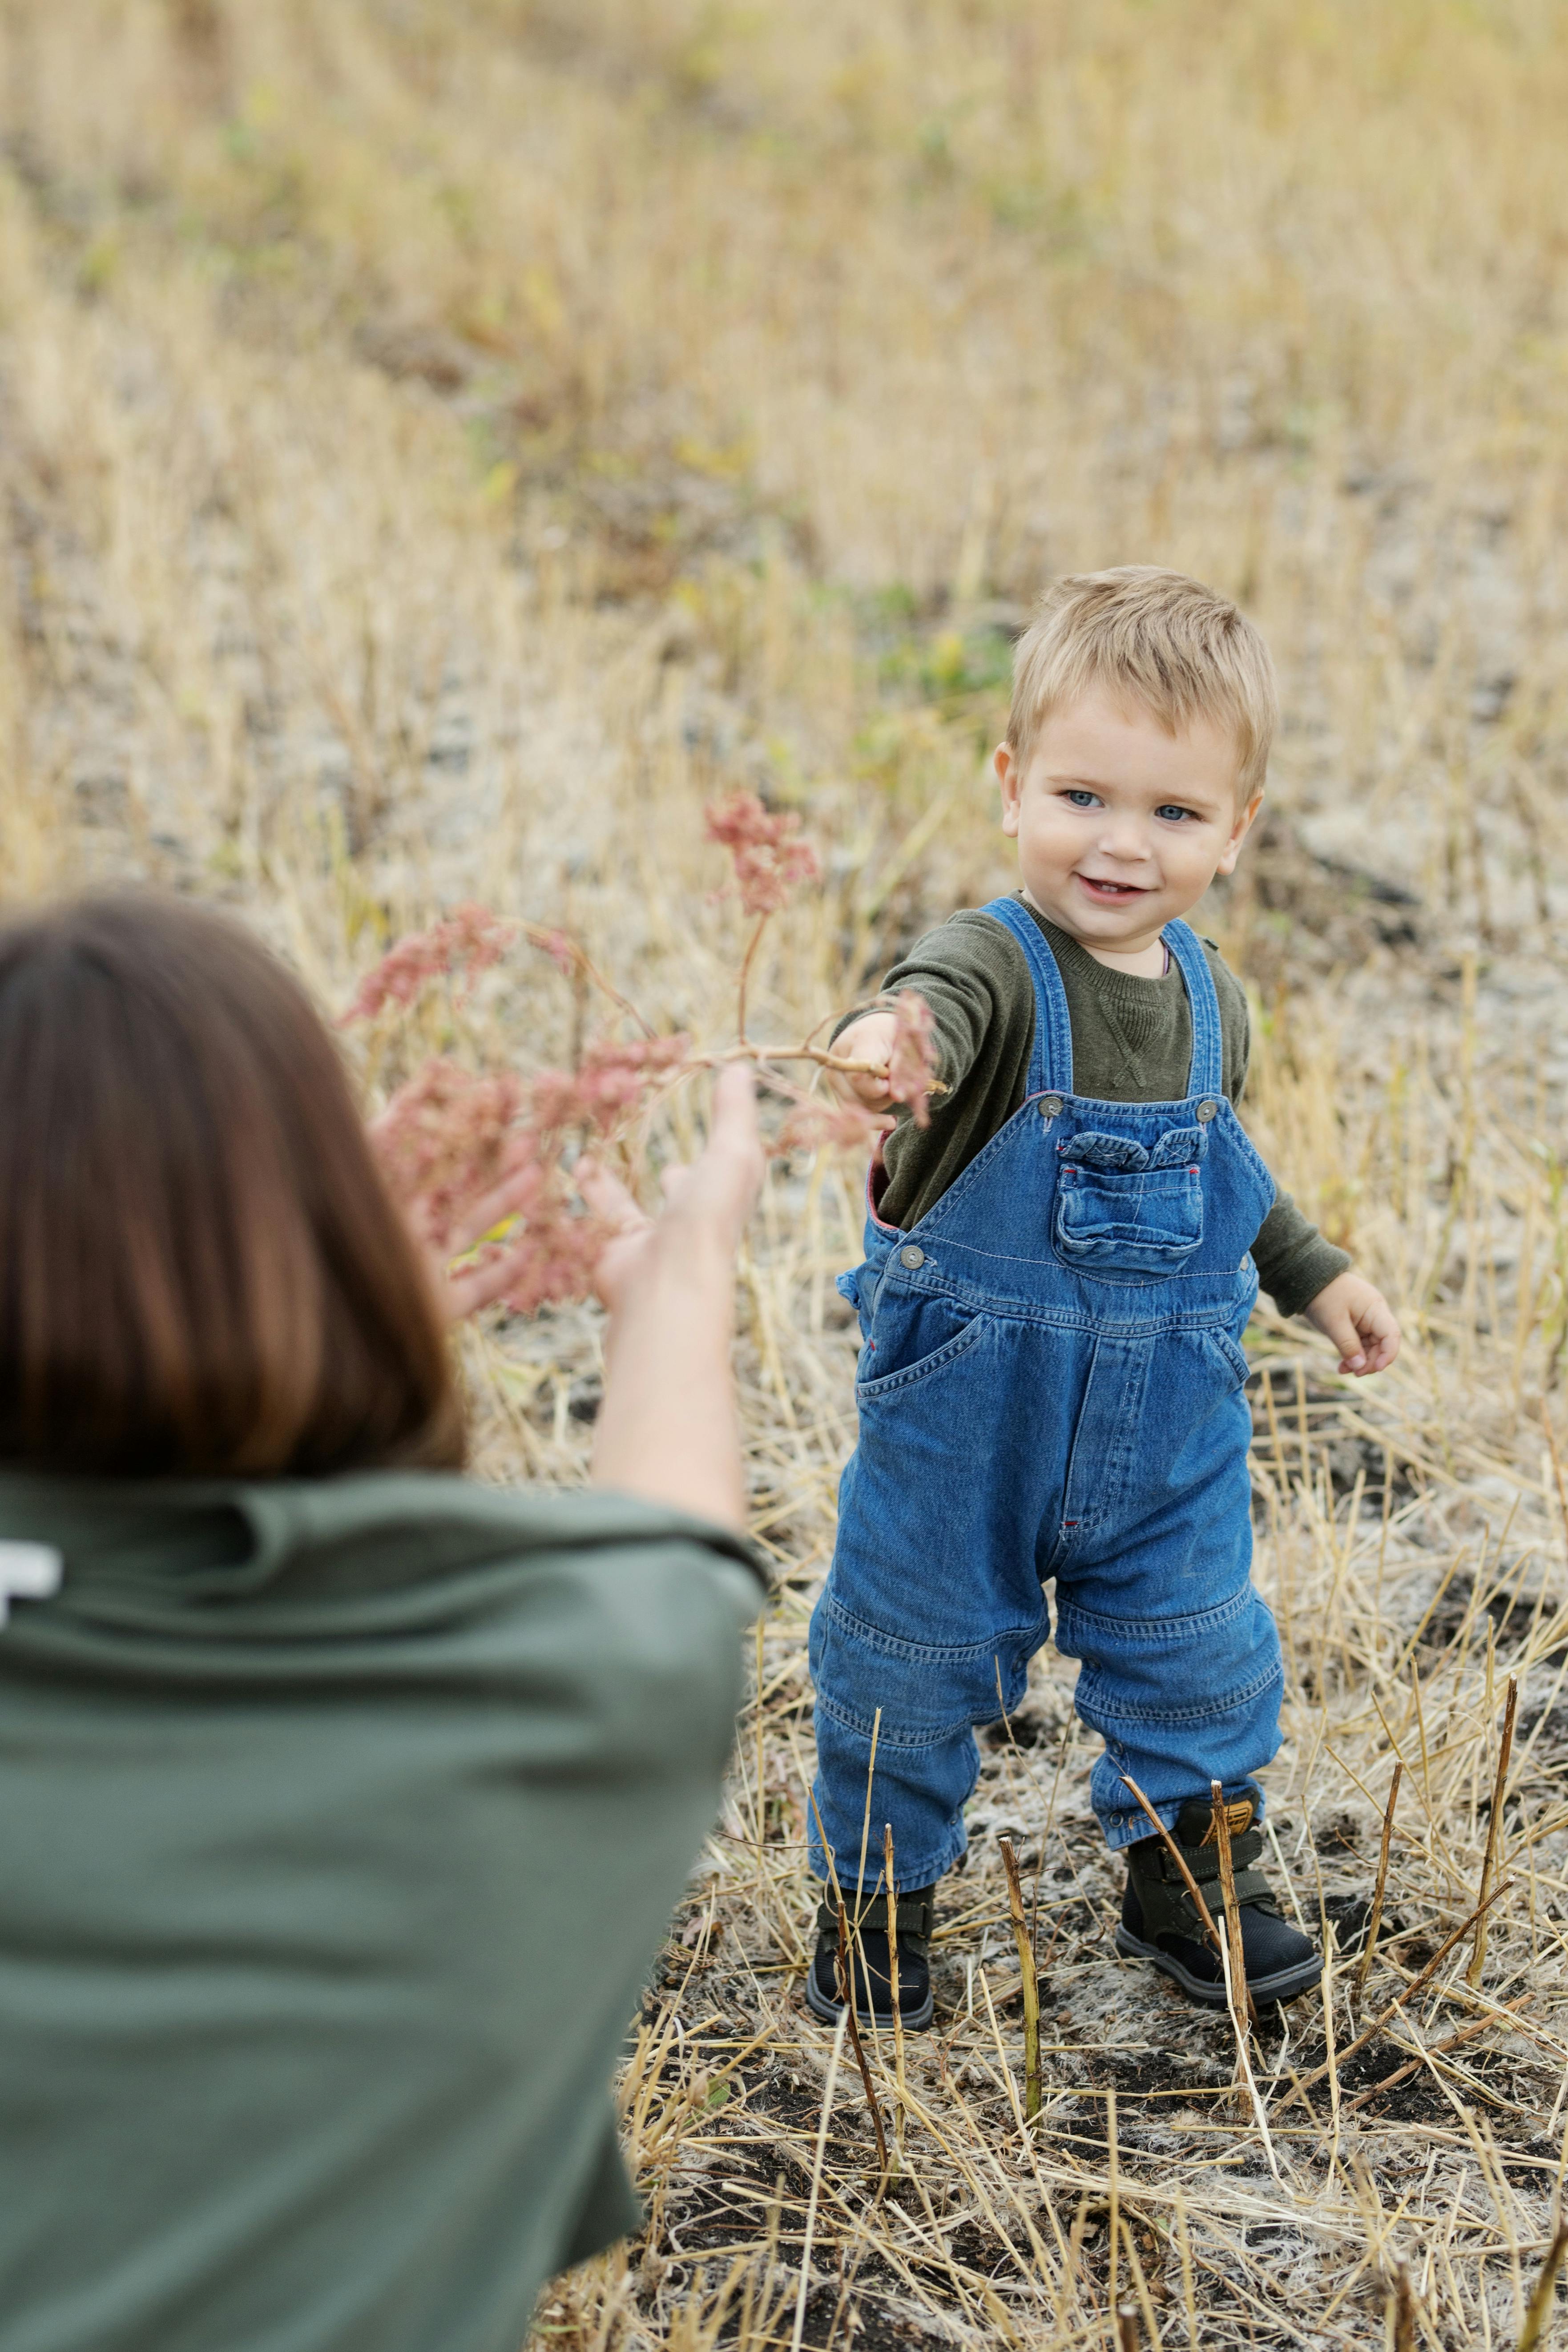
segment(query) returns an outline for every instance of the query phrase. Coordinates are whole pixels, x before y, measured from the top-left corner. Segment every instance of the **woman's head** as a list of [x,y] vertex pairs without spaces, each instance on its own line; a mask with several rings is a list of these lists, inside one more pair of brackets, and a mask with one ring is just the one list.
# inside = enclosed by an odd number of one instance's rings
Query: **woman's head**
[[313,1475],[377,1465],[456,1466],[462,1458],[461,1421],[432,1286],[374,1160],[334,1045],[297,982],[237,923],[179,900],[116,893],[92,896],[0,924],[0,1462],[127,1475]]

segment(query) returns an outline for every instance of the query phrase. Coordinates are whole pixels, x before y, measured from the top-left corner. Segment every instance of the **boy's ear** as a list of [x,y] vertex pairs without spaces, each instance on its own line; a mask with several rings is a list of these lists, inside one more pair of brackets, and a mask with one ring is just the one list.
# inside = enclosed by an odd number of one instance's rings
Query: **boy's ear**
[[1228,875],[1234,870],[1246,837],[1260,810],[1264,796],[1261,788],[1237,814],[1236,824],[1216,868],[1218,875]]
[[1022,767],[1011,745],[1005,740],[996,747],[993,756],[992,764],[1000,787],[1003,805],[1002,826],[1005,835],[1016,836],[1019,826],[1019,803],[1023,780]]

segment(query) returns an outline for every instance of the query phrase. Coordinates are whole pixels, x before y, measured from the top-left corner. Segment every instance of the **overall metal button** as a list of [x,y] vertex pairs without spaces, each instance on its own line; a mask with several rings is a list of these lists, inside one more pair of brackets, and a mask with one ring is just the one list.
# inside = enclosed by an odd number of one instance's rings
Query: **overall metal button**
[[903,1249],[900,1254],[901,1263],[905,1267],[912,1270],[920,1267],[924,1262],[924,1252],[917,1246],[910,1246]]
[[1199,1121],[1206,1123],[1214,1119],[1218,1113],[1219,1104],[1215,1099],[1205,1099],[1197,1106],[1196,1115]]
[[1064,1099],[1060,1095],[1051,1094],[1042,1097],[1040,1107],[1042,1116],[1047,1118],[1052,1118],[1060,1114],[1064,1108]]

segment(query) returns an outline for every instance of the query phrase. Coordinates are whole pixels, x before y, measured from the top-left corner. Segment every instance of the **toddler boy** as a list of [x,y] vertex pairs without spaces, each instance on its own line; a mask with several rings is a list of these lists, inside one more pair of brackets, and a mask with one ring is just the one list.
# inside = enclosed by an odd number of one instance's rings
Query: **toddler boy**
[[[896,992],[912,988],[932,1009],[942,1083],[929,1128],[901,1122],[871,1175],[864,1265],[840,1281],[862,1321],[858,1448],[844,1472],[837,1554],[810,1630],[818,1756],[812,1869],[827,1877],[819,1820],[845,1898],[862,1921],[855,1996],[861,2013],[890,2013],[889,1929],[899,1939],[899,2008],[910,2027],[931,2017],[928,1949],[934,1885],[965,1850],[963,1809],[979,1770],[973,1728],[1016,1707],[1050,1623],[1043,1587],[1055,1580],[1057,1647],[1081,1661],[1075,1706],[1105,1743],[1089,1790],[1109,1846],[1129,1855],[1119,1949],[1152,1961],[1199,2002],[1223,2004],[1221,1969],[1180,1873],[1121,1778],[1138,1782],[1218,1910],[1210,1780],[1226,1791],[1247,1979],[1256,2000],[1286,2000],[1318,1980],[1319,1953],[1279,1913],[1262,1869],[1258,1771],[1278,1750],[1281,1662],[1274,1619],[1251,1584],[1247,1364],[1239,1344],[1261,1281],[1284,1314],[1302,1312],[1339,1348],[1342,1371],[1367,1375],[1393,1362],[1400,1335],[1388,1304],[1278,1191],[1236,1116],[1249,1050],[1245,995],[1216,951],[1180,919],[1236,861],[1261,801],[1278,698],[1266,644],[1232,604],[1181,574],[1134,567],[1058,581],[1017,647],[1008,734],[994,754],[1005,833],[1017,840],[1022,889],[939,926],[889,973],[880,1003],[840,1024],[837,1050],[875,1065],[888,1056]],[[819,2016],[839,2013],[836,1913],[824,1904],[806,1996]],[[874,1900],[887,1823],[897,1885]],[[851,1082],[861,1101],[887,1108],[886,1087],[873,1076]]]

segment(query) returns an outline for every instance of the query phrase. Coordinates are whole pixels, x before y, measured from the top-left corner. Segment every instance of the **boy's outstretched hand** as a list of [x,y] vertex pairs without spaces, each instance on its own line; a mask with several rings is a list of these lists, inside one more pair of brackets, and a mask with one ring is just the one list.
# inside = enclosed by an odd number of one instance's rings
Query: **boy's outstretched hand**
[[833,1052],[843,1058],[883,1065],[880,1070],[858,1073],[829,1071],[829,1083],[842,1098],[858,1102],[872,1112],[886,1112],[893,1108],[886,1066],[894,1044],[898,1019],[893,1012],[878,1010],[866,1013],[845,1028],[834,1042]]
[[1387,1369],[1395,1360],[1401,1342],[1400,1328],[1390,1306],[1374,1286],[1352,1271],[1344,1272],[1323,1288],[1303,1310],[1307,1318],[1340,1349],[1340,1372],[1363,1377]]

